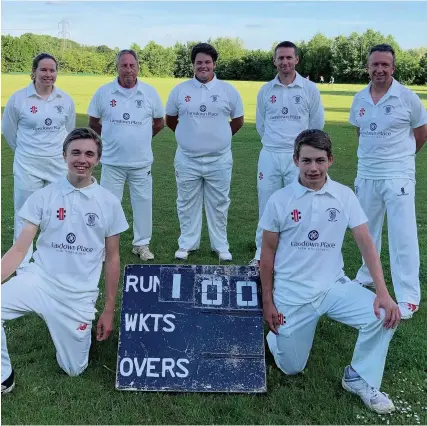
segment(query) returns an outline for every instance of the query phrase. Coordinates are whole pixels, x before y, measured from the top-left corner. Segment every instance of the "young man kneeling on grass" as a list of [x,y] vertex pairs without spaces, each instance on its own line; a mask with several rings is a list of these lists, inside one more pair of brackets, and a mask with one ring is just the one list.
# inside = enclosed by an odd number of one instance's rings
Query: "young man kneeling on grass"
[[[394,410],[394,405],[388,395],[380,391],[381,382],[389,343],[400,320],[400,310],[387,291],[379,257],[367,228],[367,219],[355,195],[351,189],[332,180],[326,173],[333,162],[332,145],[329,136],[321,130],[304,130],[295,140],[294,161],[299,170],[299,176],[291,184],[273,194],[270,198],[260,222],[263,233],[260,267],[263,295],[264,316],[271,330],[267,336],[267,343],[278,367],[286,374],[297,374],[303,370],[309,357],[318,320],[324,314],[333,319],[359,329],[359,334],[351,364],[345,367],[342,382],[343,389],[360,396],[367,406],[378,413],[388,413]],[[344,274],[341,248],[347,227],[351,228],[355,240],[367,264],[376,285],[376,294],[352,282]]]
[[106,301],[104,310],[97,323],[97,341],[107,340],[112,330],[116,296],[120,270],[119,243],[120,235],[128,226],[119,200],[107,190],[97,184],[96,179],[92,177],[93,168],[98,164],[102,153],[102,143],[98,135],[90,129],[76,128],[66,138],[63,145],[63,156],[68,168],[68,175],[58,182],[49,185],[30,196],[19,213],[25,223],[15,243],[1,260],[1,281],[6,280],[20,265],[37,232],[40,228],[34,260],[22,272],[1,286],[1,394],[10,392],[15,386],[14,375],[7,348],[3,323],[31,312],[37,313],[46,323],[56,349],[56,356],[59,366],[70,376],[80,375],[87,368],[91,336],[92,321],[95,317],[95,305],[98,295],[98,287],[105,250],[105,283]]

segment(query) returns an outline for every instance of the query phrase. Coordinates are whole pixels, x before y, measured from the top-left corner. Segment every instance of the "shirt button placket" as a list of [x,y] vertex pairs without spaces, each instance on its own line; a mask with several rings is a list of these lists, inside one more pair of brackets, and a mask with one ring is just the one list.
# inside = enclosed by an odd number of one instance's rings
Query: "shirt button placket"
[[73,191],[72,202],[71,223],[76,223],[77,219],[77,203],[80,192],[78,191]]
[[316,194],[313,194],[312,207],[312,222],[314,223],[318,222],[319,218],[318,203]]

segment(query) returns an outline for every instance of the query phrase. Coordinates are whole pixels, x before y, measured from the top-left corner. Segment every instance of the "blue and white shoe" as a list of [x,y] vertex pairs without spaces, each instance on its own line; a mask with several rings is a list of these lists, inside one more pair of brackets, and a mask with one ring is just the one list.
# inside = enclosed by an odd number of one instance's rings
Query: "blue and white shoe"
[[348,391],[359,396],[367,407],[379,414],[387,414],[393,412],[395,408],[394,404],[387,394],[372,386],[371,386],[363,379],[358,375],[354,377],[354,373],[350,374],[350,366],[345,366],[344,375],[342,379],[342,387]]

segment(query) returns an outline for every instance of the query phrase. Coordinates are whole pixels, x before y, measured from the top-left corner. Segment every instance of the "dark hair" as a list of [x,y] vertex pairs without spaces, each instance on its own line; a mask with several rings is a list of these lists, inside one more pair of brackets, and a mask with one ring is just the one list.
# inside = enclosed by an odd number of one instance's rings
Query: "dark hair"
[[293,43],[289,41],[285,41],[281,42],[275,47],[274,52],[274,58],[276,55],[276,53],[278,49],[282,47],[285,48],[293,48],[295,53],[295,56],[298,56],[298,50],[297,46]]
[[369,63],[369,58],[373,52],[388,52],[392,54],[393,60],[393,65],[395,65],[395,52],[392,46],[388,44],[382,43],[384,44],[379,44],[372,47],[369,52],[368,57],[368,61]]
[[193,65],[195,63],[195,59],[198,53],[203,53],[207,55],[211,56],[213,62],[216,62],[218,58],[218,54],[215,48],[209,44],[207,43],[200,43],[195,45],[192,49],[191,54],[191,61]]
[[93,129],[85,127],[76,128],[69,133],[65,139],[63,143],[63,154],[66,154],[68,147],[72,141],[79,139],[92,139],[97,146],[98,158],[101,158],[102,152],[102,141],[100,137]]
[[301,132],[297,137],[295,141],[294,148],[294,156],[297,160],[299,158],[301,146],[306,145],[310,146],[314,148],[326,151],[329,159],[332,155],[332,143],[330,138],[328,134],[322,130],[316,129],[308,129]]
[[119,51],[117,55],[116,56],[116,67],[118,66],[121,56],[125,55],[123,54],[128,54],[132,55],[135,59],[138,66],[139,66],[138,58],[136,53],[134,50],[130,49],[124,49],[120,51]]
[[35,71],[36,71],[41,60],[46,59],[50,59],[54,61],[56,65],[56,70],[58,70],[58,63],[54,56],[51,55],[47,53],[40,53],[40,54],[36,56],[33,60],[32,65],[31,79],[34,80],[35,78]]

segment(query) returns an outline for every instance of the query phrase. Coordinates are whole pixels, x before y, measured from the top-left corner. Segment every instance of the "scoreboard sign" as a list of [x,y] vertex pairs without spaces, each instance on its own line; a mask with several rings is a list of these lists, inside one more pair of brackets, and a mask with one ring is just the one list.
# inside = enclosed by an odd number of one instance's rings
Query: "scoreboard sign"
[[266,392],[266,377],[261,299],[259,277],[251,266],[153,265],[127,265],[125,269],[117,367],[116,386],[117,390],[153,391],[218,392]]

